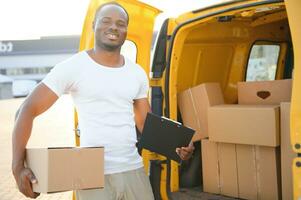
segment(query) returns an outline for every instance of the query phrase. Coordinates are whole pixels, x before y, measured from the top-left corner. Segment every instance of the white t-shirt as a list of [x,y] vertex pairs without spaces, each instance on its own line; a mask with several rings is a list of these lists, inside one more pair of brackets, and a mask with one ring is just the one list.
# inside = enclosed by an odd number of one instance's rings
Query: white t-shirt
[[114,68],[101,65],[97,63],[90,57],[86,51],[82,51],[63,62],[56,65],[42,82],[59,96],[67,93],[71,94],[76,108],[78,112],[81,135],[80,142],[81,146],[105,146],[105,160],[104,167],[105,174],[109,174],[132,170],[139,168],[143,166],[142,159],[138,153],[135,144],[137,143],[133,107],[133,102],[135,99],[146,98],[148,90],[148,79],[144,70],[138,65],[125,58],[125,63],[122,67]]

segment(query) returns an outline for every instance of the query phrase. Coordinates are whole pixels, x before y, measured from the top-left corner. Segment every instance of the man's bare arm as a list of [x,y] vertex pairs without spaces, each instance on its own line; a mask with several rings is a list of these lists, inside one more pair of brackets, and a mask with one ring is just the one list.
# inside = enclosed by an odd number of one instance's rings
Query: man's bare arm
[[24,168],[25,150],[26,146],[31,134],[33,122],[34,118],[44,112],[54,104],[59,97],[45,85],[41,82],[34,90],[25,100],[21,106],[18,114],[16,117],[15,125],[13,130],[12,141],[12,149],[13,153],[12,166],[12,171],[18,185],[19,189],[25,196],[34,198],[37,197],[37,194],[33,193],[30,181],[31,182],[34,182],[34,176],[30,170]]
[[134,104],[135,122],[137,127],[140,133],[142,133],[143,128],[146,117],[148,112],[152,112],[151,111],[150,105],[147,98],[141,98],[143,99],[138,99],[134,100]]

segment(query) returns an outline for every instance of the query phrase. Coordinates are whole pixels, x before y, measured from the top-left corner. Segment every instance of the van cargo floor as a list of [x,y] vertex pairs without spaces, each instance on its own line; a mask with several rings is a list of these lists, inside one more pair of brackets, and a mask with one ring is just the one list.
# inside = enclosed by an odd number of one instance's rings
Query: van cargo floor
[[238,198],[229,197],[203,192],[201,187],[195,187],[197,188],[192,188],[186,189],[188,188],[182,188],[177,192],[175,192],[171,193],[172,200],[237,200]]

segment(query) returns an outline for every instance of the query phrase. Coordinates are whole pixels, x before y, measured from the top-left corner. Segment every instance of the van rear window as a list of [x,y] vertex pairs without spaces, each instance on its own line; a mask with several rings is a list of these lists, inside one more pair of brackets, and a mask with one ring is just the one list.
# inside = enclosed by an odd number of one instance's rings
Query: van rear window
[[252,48],[248,62],[246,78],[246,81],[262,81],[275,80],[277,69],[278,58],[279,56],[280,50],[280,46],[278,45],[262,45],[254,44]]

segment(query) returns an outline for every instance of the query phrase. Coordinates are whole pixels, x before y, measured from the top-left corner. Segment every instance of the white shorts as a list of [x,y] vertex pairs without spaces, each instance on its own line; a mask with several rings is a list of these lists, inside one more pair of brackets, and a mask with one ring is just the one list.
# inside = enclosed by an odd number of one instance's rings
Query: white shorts
[[154,200],[152,189],[148,178],[143,168],[138,169],[120,173],[105,175],[105,185],[103,189],[79,190],[76,191],[76,200],[143,200]]

